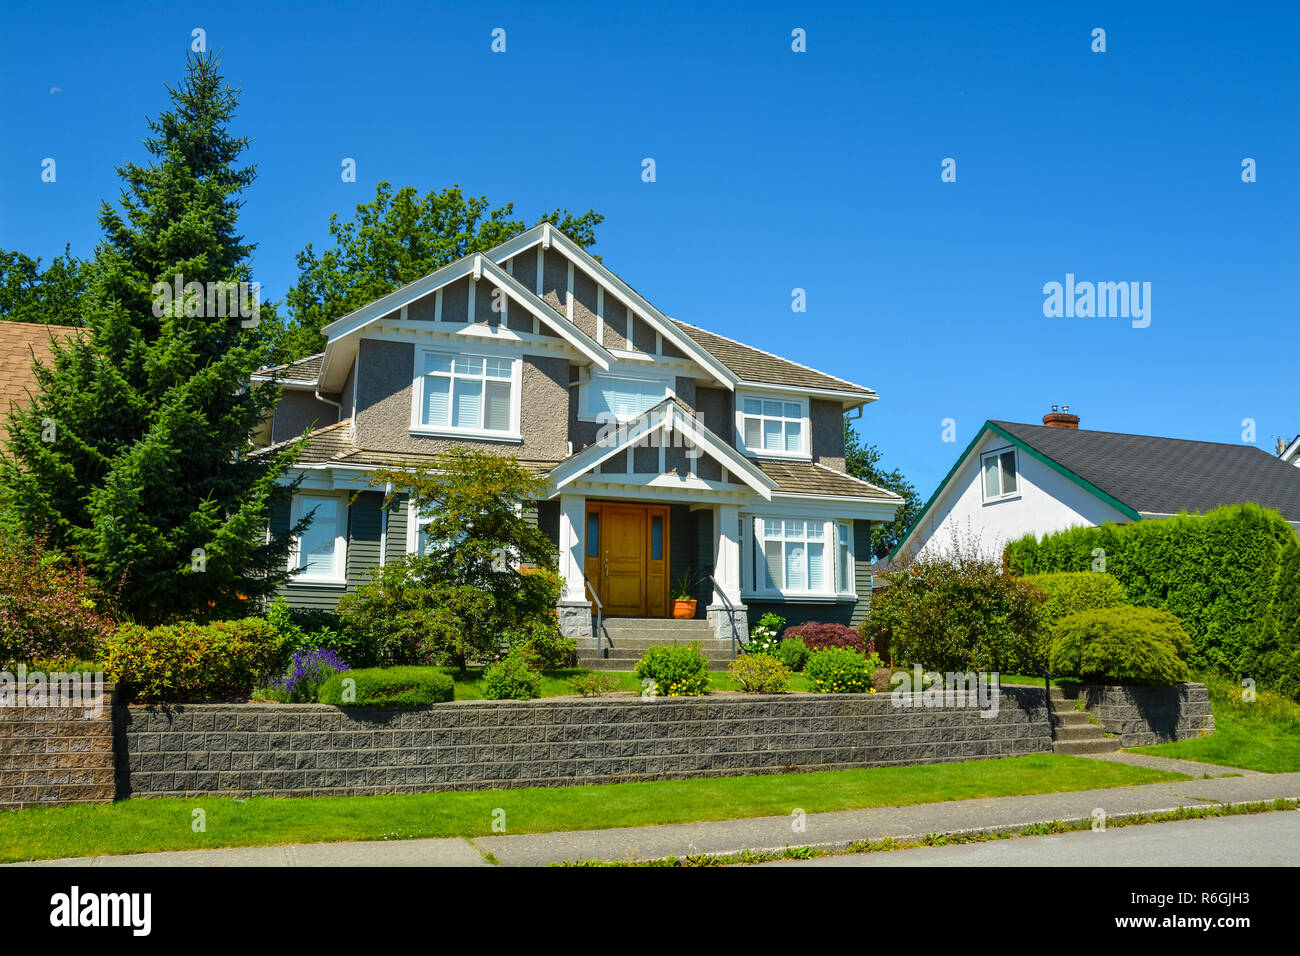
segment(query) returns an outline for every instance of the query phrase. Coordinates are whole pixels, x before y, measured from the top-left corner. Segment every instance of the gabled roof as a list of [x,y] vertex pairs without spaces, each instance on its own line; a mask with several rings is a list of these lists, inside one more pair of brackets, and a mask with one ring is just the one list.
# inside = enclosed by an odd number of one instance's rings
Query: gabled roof
[[1204,513],[1224,505],[1250,502],[1278,511],[1287,522],[1300,523],[1300,476],[1295,468],[1258,447],[988,420],[975,435],[923,507],[912,526],[889,556],[891,560],[902,551],[961,467],[986,434],[992,433],[1011,443],[1133,520],[1186,513]]
[[677,320],[671,320],[696,342],[725,364],[743,382],[795,386],[858,394],[867,400],[874,400],[876,394],[874,390],[832,376],[737,341]]
[[765,499],[769,499],[777,484],[760,469],[700,422],[691,410],[674,398],[667,398],[642,414],[620,426],[613,442],[592,444],[559,463],[548,476],[557,490],[576,480],[610,458],[662,430],[676,429],[692,444],[716,460],[729,472]]
[[777,493],[833,497],[858,498],[870,497],[900,504],[905,500],[897,494],[818,463],[790,462],[761,459],[756,463],[760,469],[777,483]]
[[52,341],[62,341],[81,330],[77,327],[57,326],[7,321],[0,321],[0,421],[7,417],[12,403],[25,404],[30,401],[37,384],[32,368],[34,358],[48,366],[52,353]]
[[1293,462],[1300,454],[1300,435],[1298,435],[1283,450],[1278,457],[1285,462]]
[[1255,446],[1231,444],[994,421],[990,422],[1138,512],[1153,515],[1208,511],[1223,505],[1250,502],[1279,511],[1288,521],[1300,521],[1300,478],[1295,469]]

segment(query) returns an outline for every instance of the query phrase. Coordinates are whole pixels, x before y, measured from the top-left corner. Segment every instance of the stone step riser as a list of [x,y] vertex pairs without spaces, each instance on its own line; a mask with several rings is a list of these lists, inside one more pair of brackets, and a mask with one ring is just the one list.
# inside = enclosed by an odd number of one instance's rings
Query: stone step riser
[[1115,752],[1119,750],[1117,741],[1107,738],[1099,740],[1087,741],[1054,741],[1053,746],[1053,752],[1058,754],[1077,755]]
[[1092,740],[1102,740],[1106,739],[1103,734],[1101,728],[1094,725],[1088,725],[1079,727],[1058,728],[1054,737],[1055,741],[1072,742]]
[[[601,659],[585,660],[579,659],[579,666],[592,671],[606,671],[629,672],[634,671],[636,660],[623,660]],[[726,671],[731,661],[708,661],[706,665],[708,671]]]

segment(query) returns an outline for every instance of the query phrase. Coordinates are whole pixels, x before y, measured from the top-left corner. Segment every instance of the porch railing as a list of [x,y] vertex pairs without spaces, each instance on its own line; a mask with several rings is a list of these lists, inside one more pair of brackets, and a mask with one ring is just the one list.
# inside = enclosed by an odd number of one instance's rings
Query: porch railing
[[714,593],[720,596],[728,615],[730,627],[729,628],[732,647],[731,651],[733,660],[737,657],[739,646],[737,635],[736,618],[737,610],[722,587],[718,583],[711,573],[705,573],[702,579],[710,582],[713,586]]
[[588,580],[583,576],[586,591],[590,594],[596,606],[596,619],[594,625],[594,635],[596,639],[596,649],[599,657],[608,657],[608,649],[603,647],[604,638],[603,625],[603,606],[598,596]]

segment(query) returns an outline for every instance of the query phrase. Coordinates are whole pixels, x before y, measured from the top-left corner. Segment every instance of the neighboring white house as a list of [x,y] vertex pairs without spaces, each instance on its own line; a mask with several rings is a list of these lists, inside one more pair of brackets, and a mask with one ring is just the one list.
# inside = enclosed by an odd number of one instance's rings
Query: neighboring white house
[[1300,467],[1300,434],[1288,445],[1284,444],[1282,439],[1279,439],[1279,447],[1278,456],[1281,460],[1297,467]]
[[1223,505],[1250,501],[1277,511],[1300,530],[1300,474],[1276,457],[1256,447],[1078,429],[1079,417],[1053,407],[1040,426],[988,420],[948,473],[890,559],[891,563],[947,552],[955,545],[997,559],[1007,543],[1030,533],[1040,536],[1074,526],[1094,526],[1105,522],[1122,523],[1188,512],[1204,512]]

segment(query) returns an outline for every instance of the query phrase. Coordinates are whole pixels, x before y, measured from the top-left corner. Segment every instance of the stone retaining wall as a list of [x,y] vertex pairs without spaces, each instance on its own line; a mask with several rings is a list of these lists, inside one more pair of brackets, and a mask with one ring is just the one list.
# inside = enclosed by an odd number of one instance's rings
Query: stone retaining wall
[[530,702],[475,701],[404,710],[345,709],[321,705],[198,705],[116,708],[119,796],[234,795],[347,795],[568,785],[655,779],[725,776],[941,762],[1051,752],[1052,740],[1044,694],[1039,688],[1003,688],[996,717],[982,717],[976,706],[948,709],[893,706],[890,695],[742,695],[686,699],[548,699]]
[[[115,795],[114,710],[115,685],[109,684],[78,690],[75,700],[65,700],[66,706],[50,705],[46,700],[36,706],[28,696],[38,685],[24,683],[13,689],[19,706],[0,706],[0,809],[17,809],[25,806],[112,802]],[[43,685],[39,693],[43,694],[49,685]]]
[[1083,685],[1078,692],[1088,710],[1100,723],[1105,731],[1116,734],[1121,749],[1193,738],[1215,732],[1215,723],[1206,685],[1197,683],[1185,683],[1169,687],[1154,687]]

